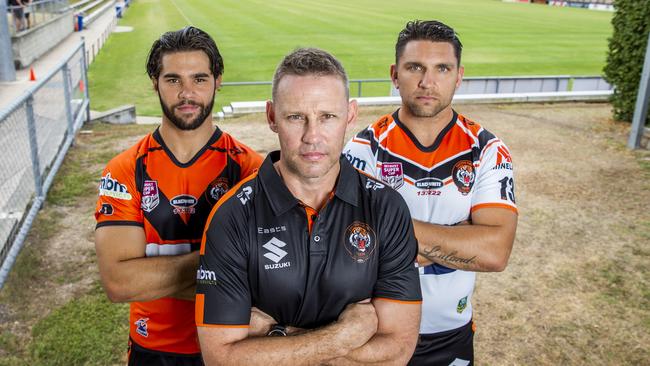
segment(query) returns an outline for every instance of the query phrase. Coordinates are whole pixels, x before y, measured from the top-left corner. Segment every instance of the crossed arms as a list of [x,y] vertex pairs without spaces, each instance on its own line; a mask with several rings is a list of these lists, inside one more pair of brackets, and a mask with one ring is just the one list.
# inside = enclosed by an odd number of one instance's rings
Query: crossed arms
[[380,299],[375,299],[371,302],[349,304],[336,321],[324,327],[312,330],[301,330],[286,337],[258,337],[276,321],[271,318],[250,328],[198,327],[198,332],[204,359],[207,365],[236,364],[256,365],[269,364],[276,362],[292,365],[349,365],[379,363],[383,365],[404,365],[410,358],[416,345],[420,318],[420,302],[409,303]]

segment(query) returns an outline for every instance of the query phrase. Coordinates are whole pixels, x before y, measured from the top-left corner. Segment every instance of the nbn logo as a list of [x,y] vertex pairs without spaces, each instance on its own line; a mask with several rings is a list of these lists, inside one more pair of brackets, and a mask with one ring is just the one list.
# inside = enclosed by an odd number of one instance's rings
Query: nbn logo
[[360,170],[365,170],[368,163],[364,160],[350,154],[350,150],[348,150],[342,154],[345,156],[345,157],[350,163],[352,165],[356,168]]

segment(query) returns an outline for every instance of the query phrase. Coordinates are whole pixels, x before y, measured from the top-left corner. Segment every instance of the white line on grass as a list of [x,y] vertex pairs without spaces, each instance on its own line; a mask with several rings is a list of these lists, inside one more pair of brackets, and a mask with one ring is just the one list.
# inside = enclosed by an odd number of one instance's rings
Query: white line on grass
[[174,0],[170,0],[170,1],[176,8],[186,21],[187,21],[188,25],[192,25],[192,23],[188,17],[185,14],[177,5]]

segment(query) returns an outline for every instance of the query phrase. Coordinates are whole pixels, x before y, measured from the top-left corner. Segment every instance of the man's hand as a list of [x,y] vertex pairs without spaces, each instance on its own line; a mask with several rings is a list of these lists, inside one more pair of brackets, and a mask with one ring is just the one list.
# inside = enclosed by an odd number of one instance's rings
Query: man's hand
[[374,307],[368,299],[361,302],[348,304],[339,317],[336,325],[338,329],[337,334],[337,341],[343,344],[347,344],[354,349],[363,346],[368,340],[374,336],[377,331],[378,321],[377,315]]
[[257,337],[266,336],[270,330],[273,325],[277,323],[274,318],[267,314],[257,308],[253,307],[251,310],[251,316],[249,326],[248,337]]

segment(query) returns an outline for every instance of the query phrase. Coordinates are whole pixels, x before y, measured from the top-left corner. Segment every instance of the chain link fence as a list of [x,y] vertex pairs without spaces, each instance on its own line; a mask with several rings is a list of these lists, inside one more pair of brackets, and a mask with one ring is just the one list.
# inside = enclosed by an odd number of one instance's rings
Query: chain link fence
[[89,118],[89,99],[87,85],[87,63],[85,57],[85,48],[83,41],[64,60],[57,68],[26,92],[13,103],[0,112],[0,193],[0,283],[1,288],[23,244],[24,240],[58,170],[81,125]]

